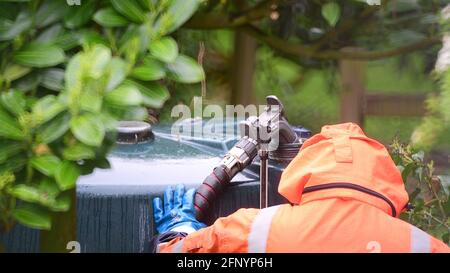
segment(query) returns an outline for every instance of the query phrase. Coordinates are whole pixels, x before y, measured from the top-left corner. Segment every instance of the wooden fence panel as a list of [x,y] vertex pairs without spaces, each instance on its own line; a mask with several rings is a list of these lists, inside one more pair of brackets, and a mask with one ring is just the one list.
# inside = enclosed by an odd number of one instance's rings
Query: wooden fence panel
[[364,113],[365,115],[382,116],[401,116],[405,117],[414,116],[420,116],[424,115],[426,110],[425,106],[426,94],[365,94],[365,102]]

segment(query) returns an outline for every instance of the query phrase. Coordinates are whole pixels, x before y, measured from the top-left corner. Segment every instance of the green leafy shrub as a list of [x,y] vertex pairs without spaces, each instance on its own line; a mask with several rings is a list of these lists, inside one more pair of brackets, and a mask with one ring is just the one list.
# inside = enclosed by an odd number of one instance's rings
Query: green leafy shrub
[[52,212],[66,212],[71,206],[70,192],[74,189],[78,176],[91,173],[95,168],[109,168],[106,156],[115,141],[115,127],[118,120],[144,120],[148,114],[147,108],[161,108],[170,95],[165,83],[171,80],[183,83],[193,83],[201,81],[204,77],[203,69],[192,58],[179,53],[177,42],[169,35],[186,21],[197,9],[200,0],[136,0],[84,1],[78,6],[69,6],[65,1],[44,0],[0,1],[0,228],[4,231],[10,230],[16,221],[37,229],[51,229]]
[[427,162],[424,158],[424,151],[418,151],[411,146],[400,143],[397,138],[394,140],[390,147],[392,156],[397,166],[400,170],[410,197],[410,203],[414,208],[402,214],[401,218],[411,223],[435,236],[448,244],[450,243],[450,193],[450,176],[436,176],[434,173],[433,161]]

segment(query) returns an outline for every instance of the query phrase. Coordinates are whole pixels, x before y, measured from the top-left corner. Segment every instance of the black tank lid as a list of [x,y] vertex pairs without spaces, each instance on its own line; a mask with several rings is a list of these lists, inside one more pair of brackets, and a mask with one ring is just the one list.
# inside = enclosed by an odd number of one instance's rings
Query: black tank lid
[[117,137],[116,142],[119,144],[135,144],[147,142],[154,140],[154,135],[152,131],[151,125],[145,122],[139,121],[120,121],[117,127]]

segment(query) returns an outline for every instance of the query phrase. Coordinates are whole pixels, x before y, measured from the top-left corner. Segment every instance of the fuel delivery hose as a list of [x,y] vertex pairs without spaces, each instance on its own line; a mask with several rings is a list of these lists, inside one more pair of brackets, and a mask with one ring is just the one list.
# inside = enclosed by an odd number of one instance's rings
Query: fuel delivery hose
[[258,143],[254,140],[248,137],[244,137],[236,143],[236,144],[224,157],[217,167],[215,167],[212,173],[208,176],[206,178],[197,190],[195,195],[194,204],[196,211],[196,218],[199,220],[203,220],[211,208],[216,199],[220,196],[236,174],[241,171],[250,164],[257,154],[258,148]]

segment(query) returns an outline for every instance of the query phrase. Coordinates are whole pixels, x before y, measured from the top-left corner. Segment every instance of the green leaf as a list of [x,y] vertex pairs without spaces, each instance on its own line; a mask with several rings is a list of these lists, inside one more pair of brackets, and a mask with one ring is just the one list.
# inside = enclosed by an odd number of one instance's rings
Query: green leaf
[[30,162],[33,167],[37,170],[45,175],[50,176],[54,175],[55,172],[59,165],[60,165],[61,161],[58,157],[51,155],[41,155],[43,156],[38,156],[31,158]]
[[119,52],[124,52],[127,46],[135,37],[139,36],[139,29],[141,28],[134,24],[130,24],[126,29],[122,36],[120,38],[118,42],[119,50]]
[[22,184],[20,184],[13,187],[8,190],[8,193],[17,198],[27,202],[34,203],[39,203],[41,199],[41,192],[36,188]]
[[414,169],[414,164],[409,164],[405,166],[401,171],[402,178],[405,183],[407,182],[409,176],[412,172]]
[[80,44],[86,47],[86,46],[90,46],[101,45],[108,46],[108,42],[105,37],[100,34],[92,29],[86,29],[79,32],[79,40]]
[[56,116],[66,109],[67,109],[66,105],[59,101],[58,98],[52,95],[48,95],[38,100],[33,106],[32,109],[33,118],[36,124],[42,124],[48,121]]
[[20,127],[17,121],[12,117],[5,111],[0,107],[0,137],[3,137],[8,139],[17,140],[22,140],[26,137],[25,136]]
[[39,86],[41,80],[40,73],[36,70],[31,70],[31,72],[23,77],[13,82],[12,87],[23,92],[27,92],[33,90]]
[[16,91],[17,90],[12,90],[10,91],[1,93],[0,100],[4,108],[8,110],[11,113],[16,116],[18,116],[24,113],[25,111],[26,105],[26,101],[25,97],[22,92]]
[[54,43],[60,34],[62,34],[63,30],[63,26],[62,25],[58,23],[49,27],[41,33],[39,35],[35,40],[36,42],[43,43]]
[[77,180],[80,175],[80,171],[77,166],[73,163],[69,161],[63,161],[59,166],[57,170],[56,171],[55,176],[56,182],[57,182],[60,189],[64,191],[67,190],[74,188]]
[[169,37],[165,37],[158,40],[150,42],[149,46],[150,54],[156,58],[157,59],[167,63],[171,63],[174,62],[178,55],[178,47],[177,43],[173,38]]
[[0,173],[7,172],[17,172],[19,171],[26,165],[27,161],[26,155],[22,154],[18,154],[12,157],[11,157],[0,165]]
[[137,1],[140,5],[140,6],[146,10],[150,10],[151,6],[152,8],[154,4],[151,2],[156,2],[153,0],[137,0]]
[[80,101],[81,109],[94,113],[99,113],[101,110],[103,99],[102,95],[94,92],[94,90],[91,90],[91,92],[84,92],[81,97]]
[[95,45],[93,49],[89,52],[88,56],[89,66],[90,67],[89,74],[92,78],[97,79],[101,77],[105,72],[105,70],[109,64],[111,59],[111,50],[107,47],[103,45]]
[[120,50],[124,56],[124,59],[129,63],[135,63],[136,60],[138,56],[138,55],[143,52],[140,52],[141,48],[141,39],[139,36],[135,36],[125,43],[124,47],[120,49]]
[[322,15],[326,20],[330,26],[334,27],[337,23],[339,21],[341,12],[340,7],[337,3],[333,2],[329,2],[331,3],[326,3],[326,4],[322,6]]
[[446,195],[450,196],[450,175],[442,175],[438,176],[440,182],[443,189],[446,194]]
[[65,89],[69,91],[77,86],[81,85],[82,67],[82,54],[78,53],[71,58],[67,65],[65,73]]
[[33,188],[29,189],[36,192],[36,200],[27,200],[28,202],[32,202],[37,203],[48,208],[53,211],[67,211],[70,207],[70,193],[65,192],[61,193],[58,185],[55,180],[48,177],[46,177],[42,180],[41,180],[37,188]]
[[42,74],[42,76],[41,85],[51,90],[56,91],[60,91],[64,88],[63,84],[64,80],[64,70],[59,68],[52,68],[45,70]]
[[138,23],[142,23],[145,19],[145,15],[138,3],[134,0],[129,0],[125,1],[121,0],[110,0],[115,10],[116,10],[123,15],[133,22]]
[[95,11],[95,7],[96,1],[92,0],[90,1],[83,1],[81,5],[71,7],[71,11],[67,13],[64,19],[65,26],[71,29],[78,28],[86,24],[91,18]]
[[160,16],[160,20],[156,21],[156,28],[158,29],[162,27],[165,23],[163,18],[170,18],[170,22],[169,26],[165,32],[165,33],[169,33],[177,29],[187,21],[197,10],[201,0],[171,0],[170,5],[165,14],[165,16]]
[[27,12],[21,12],[17,17],[15,21],[14,22],[10,22],[6,20],[2,19],[0,19],[0,41],[4,41],[11,40],[15,38],[21,34],[21,33],[30,28],[32,22],[31,17]]
[[55,39],[54,44],[64,50],[68,50],[72,49],[80,44],[81,37],[80,39],[81,34],[80,33],[73,30],[69,32],[67,32],[59,36]]
[[10,63],[12,64],[8,64],[4,71],[2,76],[5,80],[10,82],[20,78],[24,76],[30,72],[32,70],[28,67],[22,66],[16,64]]
[[168,73],[168,77],[178,82],[185,83],[194,83],[202,81],[205,77],[203,69],[195,60],[187,56],[183,55],[179,55],[173,63],[167,64]]
[[135,86],[141,93],[143,98],[143,102],[146,106],[154,108],[161,108],[164,104],[170,97],[170,93],[165,86],[157,83],[148,83],[142,84],[131,80],[127,80],[126,83]]
[[40,143],[46,144],[50,143],[58,139],[62,136],[69,130],[70,126],[70,121],[71,117],[70,113],[66,112],[59,115],[46,123],[41,125],[37,133],[37,141],[42,142]]
[[102,169],[110,169],[111,167],[111,165],[107,158],[103,157],[99,157],[101,158],[96,158],[95,165],[95,167]]
[[26,46],[20,50],[16,52],[13,56],[14,61],[21,65],[40,68],[45,67],[54,66],[63,62],[65,58],[64,51],[60,48],[56,46],[45,44],[32,43],[32,44]]
[[165,69],[165,67],[158,61],[154,59],[150,58],[146,58],[144,64],[137,67],[133,69],[132,73],[131,71],[131,76],[136,79],[147,81],[148,81],[158,80],[164,78],[166,74]]
[[0,163],[2,163],[8,159],[8,158],[21,152],[25,147],[23,143],[19,142],[12,141],[0,140]]
[[15,197],[27,202],[34,202],[39,199],[39,191],[35,188],[27,186],[23,184],[20,184],[13,187],[8,190],[8,193]]
[[10,172],[3,172],[1,173],[0,174],[0,191],[2,191],[8,187],[14,182],[15,182],[15,176]]
[[104,138],[105,134],[105,129],[101,121],[98,116],[91,114],[87,113],[80,116],[73,118],[70,124],[71,131],[78,140],[85,144],[92,146],[100,146]]
[[32,228],[39,229],[50,230],[51,226],[51,217],[49,212],[41,207],[37,205],[33,204],[25,204],[20,207],[13,210],[13,215],[16,220],[22,224]]
[[59,188],[56,182],[53,178],[48,177],[44,177],[40,182],[38,187],[40,192],[41,192],[51,197],[55,198],[60,192]]
[[129,23],[129,21],[116,12],[113,8],[105,8],[96,12],[94,16],[94,21],[98,23],[100,25],[104,27],[118,27],[127,26]]
[[85,159],[91,159],[95,157],[95,151],[90,147],[79,143],[64,149],[63,153],[63,157],[68,160],[75,161]]
[[105,99],[108,104],[115,106],[133,106],[141,104],[143,100],[142,96],[140,92],[135,86],[128,84],[123,84],[114,90],[106,94]]
[[121,59],[117,57],[113,57],[108,67],[109,67],[110,71],[109,72],[109,78],[107,86],[107,91],[110,91],[114,89],[122,83],[122,81],[126,78],[127,70],[127,63]]
[[72,8],[68,6],[66,2],[62,1],[46,0],[40,6],[35,16],[35,23],[38,28],[42,28],[51,24],[59,20],[64,17],[66,13],[71,11]]
[[138,27],[138,32],[137,36],[139,37],[138,40],[138,50],[139,54],[145,54],[148,50],[149,41],[150,41],[152,36],[158,37],[157,36],[159,35],[155,35],[156,32],[152,28],[148,19],[146,22]]

